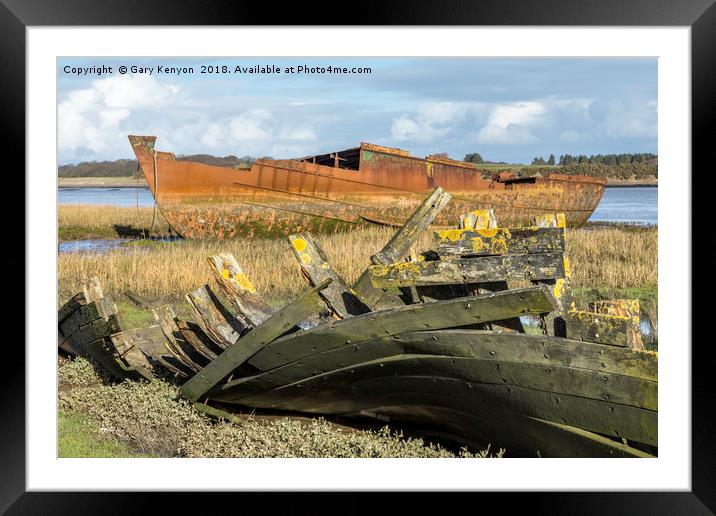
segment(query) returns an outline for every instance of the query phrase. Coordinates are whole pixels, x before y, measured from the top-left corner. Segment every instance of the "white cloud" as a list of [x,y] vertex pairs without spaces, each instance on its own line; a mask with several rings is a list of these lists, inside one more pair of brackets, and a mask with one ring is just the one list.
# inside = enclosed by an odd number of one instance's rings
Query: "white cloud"
[[478,131],[475,139],[478,143],[487,144],[526,144],[541,141],[528,128],[514,124],[510,124],[504,127],[501,126],[488,124]]
[[495,105],[490,111],[486,124],[477,133],[475,138],[478,143],[489,144],[524,144],[538,142],[539,138],[532,133],[529,127],[535,125],[542,120],[542,116],[547,112],[547,108],[543,102],[531,101],[527,102],[504,103]]
[[286,127],[282,129],[280,134],[280,138],[291,140],[308,141],[316,140],[317,136],[315,132],[312,128],[308,127]]
[[225,129],[222,125],[215,123],[211,123],[207,126],[206,131],[200,140],[202,144],[212,148],[218,148],[225,144],[227,137]]
[[160,84],[153,77],[128,75],[110,77],[93,81],[89,88],[72,91],[58,106],[58,145],[61,152],[74,153],[81,149],[88,150],[96,154],[107,153],[121,145],[127,145],[126,138],[128,132],[123,125],[131,116],[133,111],[159,108],[171,100],[180,90],[178,86]]
[[273,127],[272,114],[268,110],[255,108],[246,111],[231,120],[229,124],[230,133],[233,138],[240,141],[246,140],[269,139],[273,134]]
[[430,102],[419,106],[414,114],[408,115],[403,115],[393,119],[391,125],[391,135],[398,141],[414,140],[419,141],[427,141],[443,137],[452,131],[454,125],[461,122],[476,103],[442,102]]
[[398,140],[407,140],[415,138],[421,133],[421,127],[417,122],[406,116],[393,119],[391,126],[391,135]]
[[169,101],[174,95],[180,91],[180,87],[168,84],[162,84],[149,75],[119,75],[93,82],[93,87],[103,96],[105,105],[109,107],[123,107],[134,109],[159,106]]

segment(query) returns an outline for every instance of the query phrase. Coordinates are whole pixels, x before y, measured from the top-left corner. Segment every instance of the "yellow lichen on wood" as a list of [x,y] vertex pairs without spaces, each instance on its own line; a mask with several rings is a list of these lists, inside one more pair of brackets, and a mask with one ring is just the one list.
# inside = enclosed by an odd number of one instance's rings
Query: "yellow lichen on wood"
[[498,237],[493,238],[491,244],[491,252],[494,254],[505,254],[508,250],[506,235],[503,233]]
[[497,222],[492,209],[482,209],[480,210],[475,210],[467,214],[460,217],[461,228],[467,230],[475,230],[493,228],[497,226]]
[[463,233],[463,229],[449,229],[445,230],[441,230],[437,232],[438,237],[443,241],[447,240],[455,242],[462,238]]
[[541,227],[545,228],[550,227],[557,227],[566,228],[566,218],[564,213],[546,213],[535,217],[531,222],[531,226]]
[[476,237],[472,238],[472,248],[474,252],[482,252],[487,246],[483,240],[479,237]]
[[477,230],[477,233],[481,235],[483,237],[489,238],[493,238],[497,233],[498,229],[496,228],[485,228]]
[[556,299],[561,299],[565,293],[566,289],[566,281],[562,278],[557,279],[553,288],[553,294]]
[[296,250],[300,253],[301,252],[305,249],[307,244],[305,240],[300,238],[298,238],[294,240],[293,239],[292,244]]
[[234,279],[237,286],[242,289],[249,292],[254,293],[256,292],[256,289],[243,272],[236,274]]

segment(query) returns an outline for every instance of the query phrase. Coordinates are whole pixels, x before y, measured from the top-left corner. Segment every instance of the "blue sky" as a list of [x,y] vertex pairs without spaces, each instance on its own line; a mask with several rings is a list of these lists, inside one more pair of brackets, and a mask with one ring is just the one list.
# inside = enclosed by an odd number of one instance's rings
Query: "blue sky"
[[[529,162],[536,156],[636,152],[657,152],[657,58],[521,59],[459,58],[260,58],[88,58],[58,60],[58,150],[60,163],[133,157],[126,134],[150,134],[158,136],[157,148],[181,154],[247,155],[289,158],[353,147],[362,141],[403,148],[418,156],[442,152],[460,160],[468,152],[478,152],[488,161]],[[200,74],[200,66],[222,64],[234,72],[235,66],[310,66],[371,67],[371,74]],[[110,65],[114,73],[79,75],[64,72],[64,67],[88,67]],[[194,67],[194,74],[177,75],[156,73],[158,65]],[[155,67],[154,74],[117,73],[121,66]]]

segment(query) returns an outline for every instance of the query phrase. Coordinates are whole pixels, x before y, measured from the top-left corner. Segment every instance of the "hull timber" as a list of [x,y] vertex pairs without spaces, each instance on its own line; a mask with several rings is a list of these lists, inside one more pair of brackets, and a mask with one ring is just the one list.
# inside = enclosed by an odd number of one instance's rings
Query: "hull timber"
[[447,226],[460,215],[473,210],[491,208],[503,225],[522,226],[537,215],[547,213],[564,213],[569,227],[585,224],[601,198],[607,181],[597,178],[553,174],[548,177],[519,179],[504,177],[497,180],[485,180],[472,164],[437,157],[415,158],[404,151],[363,143],[360,147],[332,154],[294,160],[259,159],[250,169],[234,169],[175,159],[172,153],[155,151],[155,136],[129,136],[130,142],[160,210],[172,229],[185,238],[222,239],[266,233],[287,235],[303,231],[326,232],[368,222],[400,227],[425,197],[438,186],[450,192],[454,198],[433,223],[438,226]]

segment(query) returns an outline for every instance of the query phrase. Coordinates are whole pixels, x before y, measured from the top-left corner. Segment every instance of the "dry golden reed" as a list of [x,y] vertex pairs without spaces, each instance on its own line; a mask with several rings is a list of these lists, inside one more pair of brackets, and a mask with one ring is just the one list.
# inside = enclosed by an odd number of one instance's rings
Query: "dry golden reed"
[[168,225],[158,209],[154,214],[154,209],[145,207],[133,208],[121,207],[110,205],[94,205],[66,204],[58,207],[58,229],[65,230],[74,228],[93,229],[100,231],[111,230],[114,225],[132,226],[136,228],[147,228],[151,226],[153,215],[155,218],[155,228],[161,231],[166,231]]
[[658,229],[654,228],[628,229],[608,228],[568,229],[566,234],[567,252],[572,272],[572,282],[576,287],[609,288],[658,287]]
[[[259,291],[268,299],[284,304],[287,296],[294,296],[308,286],[285,238],[270,239],[240,239],[229,241],[182,241],[170,243],[139,242],[126,248],[104,254],[82,253],[64,253],[59,256],[58,276],[61,302],[81,289],[81,282],[89,276],[97,276],[108,295],[132,292],[153,299],[169,297],[178,298],[213,279],[205,257],[221,252],[230,252],[235,256]],[[567,230],[567,254],[571,263],[573,286],[578,287],[606,287],[610,288],[653,287],[657,286],[657,229],[624,230],[615,228],[597,229]],[[370,227],[337,234],[317,235],[316,239],[325,251],[333,268],[351,284],[369,263],[369,257],[381,249],[396,230],[384,227]],[[426,232],[415,249],[419,251],[431,248],[431,234]]]

